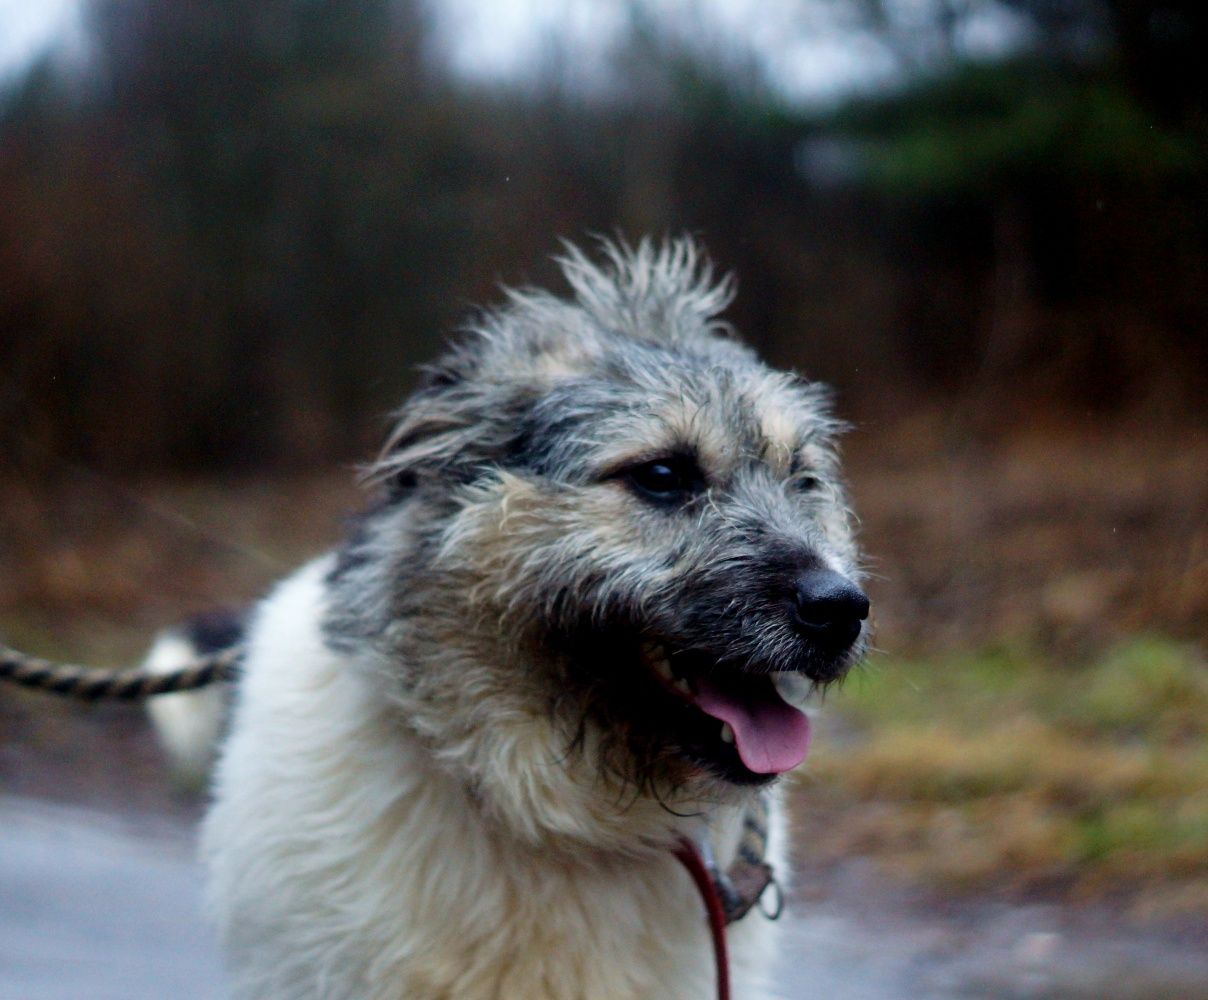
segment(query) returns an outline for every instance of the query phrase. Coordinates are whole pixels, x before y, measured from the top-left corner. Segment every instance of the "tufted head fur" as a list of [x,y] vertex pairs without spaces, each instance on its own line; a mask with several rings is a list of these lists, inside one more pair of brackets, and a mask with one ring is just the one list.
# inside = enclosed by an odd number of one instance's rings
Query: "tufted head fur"
[[800,758],[808,733],[783,702],[840,676],[862,653],[867,605],[854,582],[859,571],[833,443],[838,428],[822,386],[764,366],[719,317],[732,295],[729,281],[716,282],[693,242],[605,246],[599,263],[570,247],[561,262],[572,296],[517,290],[428,372],[426,381],[401,410],[389,442],[368,474],[383,495],[345,546],[331,575],[324,635],[332,649],[360,654],[386,697],[404,708],[399,717],[494,821],[528,841],[612,847],[658,844],[670,815],[739,799]]

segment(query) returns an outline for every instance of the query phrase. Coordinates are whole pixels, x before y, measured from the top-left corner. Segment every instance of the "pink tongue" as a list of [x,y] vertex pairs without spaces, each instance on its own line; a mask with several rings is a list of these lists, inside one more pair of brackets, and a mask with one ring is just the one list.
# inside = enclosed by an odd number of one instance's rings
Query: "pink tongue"
[[766,685],[755,685],[745,679],[742,685],[724,685],[715,678],[700,676],[697,681],[696,703],[708,714],[730,725],[734,733],[736,747],[743,763],[751,772],[762,774],[778,774],[789,770],[801,763],[807,754],[810,738],[810,724],[804,713],[788,704],[780,697],[770,679],[766,679]]

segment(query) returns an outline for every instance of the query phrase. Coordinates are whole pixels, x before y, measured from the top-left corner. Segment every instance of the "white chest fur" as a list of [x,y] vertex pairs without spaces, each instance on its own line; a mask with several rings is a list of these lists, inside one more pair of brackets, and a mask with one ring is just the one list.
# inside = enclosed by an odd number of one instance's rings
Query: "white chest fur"
[[[320,561],[289,580],[261,608],[250,638],[250,650],[233,725],[218,768],[215,803],[205,825],[204,850],[211,872],[210,901],[227,945],[236,997],[246,1000],[616,1000],[655,998],[704,1000],[715,995],[713,957],[701,906],[687,875],[668,852],[629,857],[614,852],[545,850],[519,842],[485,819],[471,796],[399,722],[399,713],[349,660],[326,648],[318,631],[326,563]],[[759,984],[770,960],[774,927],[755,911],[730,929],[735,1000],[771,996]],[[736,814],[717,818],[720,862],[732,852]]]

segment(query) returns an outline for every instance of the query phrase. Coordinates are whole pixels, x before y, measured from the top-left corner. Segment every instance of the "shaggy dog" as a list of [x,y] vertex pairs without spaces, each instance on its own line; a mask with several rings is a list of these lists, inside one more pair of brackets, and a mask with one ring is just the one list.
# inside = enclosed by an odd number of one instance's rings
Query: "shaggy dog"
[[[605,248],[598,263],[571,249],[561,263],[573,296],[516,291],[440,361],[405,407],[370,477],[381,494],[343,547],[289,577],[253,613],[246,630],[246,661],[203,835],[212,906],[222,929],[237,997],[247,1000],[705,1000],[716,995],[713,956],[700,898],[672,852],[682,836],[708,845],[722,870],[736,857],[744,818],[760,798],[773,800],[771,860],[779,864],[784,846],[772,782],[805,757],[810,724],[798,705],[810,688],[837,679],[862,652],[868,602],[855,584],[856,556],[832,444],[836,428],[821,387],[763,366],[717,317],[730,298],[689,242]],[[775,925],[755,909],[729,927],[735,997],[767,997]]]

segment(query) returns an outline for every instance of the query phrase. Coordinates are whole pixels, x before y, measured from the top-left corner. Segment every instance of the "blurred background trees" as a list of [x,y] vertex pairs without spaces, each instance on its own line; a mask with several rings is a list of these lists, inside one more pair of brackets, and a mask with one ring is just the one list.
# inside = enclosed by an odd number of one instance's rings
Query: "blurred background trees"
[[805,0],[773,6],[788,53],[821,24],[838,25],[879,72],[826,102],[794,100],[749,38],[693,19],[693,9],[633,0],[592,74],[554,37],[531,74],[505,81],[457,72],[438,28],[439,10],[414,0],[93,0],[84,9],[87,51],[73,62],[47,57],[7,84],[0,120],[0,448],[41,451],[127,469],[287,463],[364,455],[412,374],[476,303],[498,299],[498,282],[548,281],[561,236],[695,232],[742,282],[734,320],[768,355],[837,384],[848,416],[887,423],[926,407],[975,414],[982,430],[1020,419],[1203,421],[1208,179],[1208,15],[1192,0],[1015,0],[993,4],[1001,52],[973,52],[986,3]]

